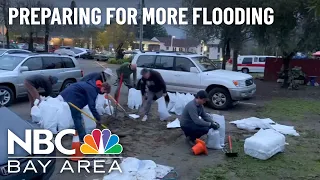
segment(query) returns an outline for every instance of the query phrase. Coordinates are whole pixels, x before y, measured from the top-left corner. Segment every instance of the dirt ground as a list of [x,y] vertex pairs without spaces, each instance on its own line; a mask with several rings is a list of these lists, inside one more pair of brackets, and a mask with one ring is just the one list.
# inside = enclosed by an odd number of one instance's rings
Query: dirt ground
[[[124,148],[122,156],[127,157],[136,157],[140,159],[147,159],[152,160],[159,164],[170,166],[174,167],[181,180],[206,179],[243,179],[247,174],[242,174],[238,170],[228,171],[227,176],[219,177],[210,175],[218,172],[211,169],[219,170],[218,166],[228,163],[222,150],[209,150],[209,156],[196,156],[192,155],[190,146],[185,142],[185,138],[181,129],[166,129],[167,122],[160,121],[157,115],[156,102],[152,107],[152,114],[146,122],[142,122],[139,120],[133,120],[125,117],[120,112],[117,119],[110,117],[105,117],[103,121],[112,131],[127,134],[126,137],[120,138],[120,142]],[[283,119],[283,115],[289,112],[286,105],[282,106],[273,107],[270,102],[276,101],[278,103],[284,102],[282,99],[288,100],[293,99],[296,101],[320,100],[320,87],[303,87],[299,90],[294,91],[290,90],[280,89],[279,84],[275,83],[265,82],[257,80],[257,93],[255,98],[246,101],[227,111],[217,111],[206,108],[209,113],[223,114],[226,119],[226,135],[230,135],[243,144],[244,139],[252,135],[252,133],[240,130],[227,122],[231,121],[254,116],[259,117],[270,117],[275,121],[287,125],[294,125],[299,132],[315,132],[320,128],[320,115],[318,109],[312,109],[318,113],[313,113],[303,114],[304,121],[296,121],[292,119]],[[299,143],[298,138],[290,138],[291,147]],[[171,119],[172,122],[176,117],[173,113]],[[301,117],[294,114],[289,114],[293,117]],[[318,137],[318,133],[311,138]],[[298,111],[303,109],[296,107]],[[311,149],[318,152],[320,150]],[[256,179],[256,177],[246,179]],[[303,134],[307,136],[311,134]],[[121,103],[126,105],[126,102]],[[251,158],[248,163],[251,163]]]

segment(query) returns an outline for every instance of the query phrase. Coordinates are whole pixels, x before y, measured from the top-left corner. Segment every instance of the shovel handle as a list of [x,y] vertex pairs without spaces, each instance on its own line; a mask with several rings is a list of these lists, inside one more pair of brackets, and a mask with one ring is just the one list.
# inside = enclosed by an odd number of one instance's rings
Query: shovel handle
[[228,138],[230,151],[232,154],[232,145],[231,136],[229,134]]
[[[92,117],[82,110],[76,106],[72,103],[68,102],[68,104],[75,108],[75,109],[79,111],[86,116],[95,122],[98,123],[97,120]],[[101,124],[101,125],[104,129],[108,129],[107,128],[105,125]]]

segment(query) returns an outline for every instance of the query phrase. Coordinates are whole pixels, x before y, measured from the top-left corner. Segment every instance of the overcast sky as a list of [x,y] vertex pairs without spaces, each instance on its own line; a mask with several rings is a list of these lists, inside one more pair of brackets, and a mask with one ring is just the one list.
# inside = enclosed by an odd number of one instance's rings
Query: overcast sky
[[[141,0],[75,0],[77,7],[88,7],[92,8],[97,7],[103,9],[107,7],[122,7],[126,8],[129,7],[133,7],[137,8],[140,1]],[[176,8],[181,6],[181,0],[145,0],[145,6],[148,7],[163,7],[165,8],[170,7],[174,7]],[[165,26],[169,35],[172,35],[177,37],[178,38],[184,38],[185,36],[185,32],[180,29],[178,29],[173,26],[166,25],[168,26]],[[54,6],[63,7],[69,7],[71,3],[72,0],[47,0],[50,1]],[[105,14],[103,14],[102,17],[102,22],[105,22]],[[42,2],[44,1],[46,0],[42,0]]]

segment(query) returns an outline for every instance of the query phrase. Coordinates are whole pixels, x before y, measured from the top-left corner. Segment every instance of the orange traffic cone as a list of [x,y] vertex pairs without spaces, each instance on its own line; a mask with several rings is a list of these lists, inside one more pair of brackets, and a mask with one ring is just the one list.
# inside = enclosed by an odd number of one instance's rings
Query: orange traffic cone
[[192,148],[192,150],[195,155],[199,155],[203,153],[207,155],[208,153],[206,146],[206,143],[203,141],[199,139],[196,139],[196,143]]
[[77,131],[76,133],[73,137],[72,144],[72,149],[75,149],[75,154],[71,155],[70,160],[75,161],[77,161],[83,159],[84,157],[83,153],[80,151],[80,147],[81,145],[79,139],[79,135],[78,137]]

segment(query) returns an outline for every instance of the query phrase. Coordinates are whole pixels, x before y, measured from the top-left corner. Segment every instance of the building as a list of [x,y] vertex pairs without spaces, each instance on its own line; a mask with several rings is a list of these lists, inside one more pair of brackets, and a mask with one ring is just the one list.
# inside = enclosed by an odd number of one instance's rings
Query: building
[[[173,37],[155,37],[150,40],[155,41],[156,41],[160,43],[160,50],[169,51],[185,52],[189,52],[204,55],[206,56],[210,59],[217,60],[221,60],[223,56],[222,53],[222,48],[220,45],[220,40],[216,39],[206,42],[189,39],[176,39]],[[232,49],[231,51],[231,57],[232,55]]]
[[[161,50],[160,45],[161,47],[161,43],[160,42],[146,39],[143,39],[142,43],[143,51],[159,51]],[[140,49],[140,40],[138,39],[134,41],[133,42],[133,43],[131,47],[130,46],[129,50],[132,49]]]

